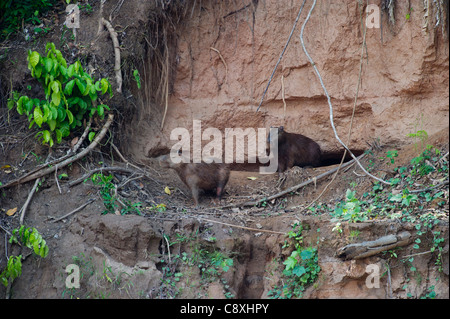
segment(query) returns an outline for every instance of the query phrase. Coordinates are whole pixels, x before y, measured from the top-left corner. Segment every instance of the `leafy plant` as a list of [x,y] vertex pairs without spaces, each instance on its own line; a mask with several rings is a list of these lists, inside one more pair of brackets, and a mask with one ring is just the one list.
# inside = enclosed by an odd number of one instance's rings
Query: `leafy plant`
[[[118,198],[115,192],[116,186],[112,182],[114,176],[110,174],[111,175],[104,175],[103,173],[93,174],[91,179],[94,185],[100,186],[100,196],[102,197],[104,205],[106,209],[101,213],[103,214],[120,212],[121,216],[128,213],[135,213],[141,215],[139,208],[142,204],[139,202],[134,204],[127,200],[121,202]],[[123,206],[119,209],[119,205]]]
[[[48,255],[49,249],[46,242],[35,228],[30,227],[26,227],[23,225],[18,229],[13,229],[12,235],[10,239],[10,243],[17,243],[21,242],[23,244],[27,247],[33,250],[36,255],[44,258]],[[22,256],[20,255],[18,256],[11,256],[8,260],[7,265],[5,269],[0,275],[0,281],[4,284],[5,288],[11,282],[21,275],[22,271],[22,261],[21,263]]]
[[395,162],[394,158],[398,156],[398,152],[397,150],[393,150],[391,151],[387,151],[386,156],[386,157],[390,159],[390,164],[394,164]]
[[9,110],[15,106],[19,114],[25,114],[30,122],[29,129],[36,125],[43,129],[35,135],[44,143],[52,147],[56,138],[56,143],[61,143],[63,137],[67,137],[73,130],[82,125],[83,119],[97,114],[102,120],[106,111],[111,109],[103,103],[97,106],[98,94],[102,95],[109,92],[112,97],[111,85],[107,79],[103,78],[96,81],[87,73],[83,69],[79,60],[69,66],[60,52],[53,43],[47,43],[44,57],[36,51],[28,51],[28,67],[31,72],[32,77],[36,78],[43,88],[45,96],[44,100],[14,93],[12,98],[8,102]]
[[16,243],[21,242],[27,247],[33,250],[35,254],[43,258],[44,258],[48,255],[49,249],[46,242],[36,229],[31,227],[26,228],[23,224],[19,229],[13,229],[12,236],[9,243]]
[[334,210],[333,216],[337,218],[341,218],[345,221],[356,222],[364,221],[368,219],[368,214],[372,211],[374,207],[370,206],[364,211],[365,203],[359,200],[356,196],[356,191],[352,191],[349,189],[347,189],[346,194],[345,201],[339,203]]
[[423,147],[425,142],[428,138],[428,133],[424,130],[419,130],[414,133],[407,134],[407,136],[413,138],[415,141],[415,147],[417,152],[418,141],[419,139],[421,146],[422,149]]
[[138,89],[142,88],[141,87],[141,84],[139,72],[136,68],[133,72],[133,75],[135,79]]
[[0,280],[5,287],[8,286],[8,283],[13,281],[18,277],[21,275],[22,271],[21,255],[17,256],[13,256],[9,258],[7,265],[5,269],[0,275]]
[[[301,298],[307,286],[315,282],[321,269],[318,263],[318,253],[317,248],[313,247],[302,248],[303,239],[302,235],[303,227],[301,224],[295,223],[292,231],[288,232],[288,237],[293,240],[294,248],[290,255],[282,264],[286,266],[283,271],[283,275],[285,279],[283,286],[276,286],[268,292],[268,297],[275,299],[285,298],[289,299],[293,297]],[[285,247],[289,246],[285,243]]]
[[20,30],[23,24],[30,24],[37,25],[41,24],[39,17],[50,9],[56,2],[56,0],[7,0],[0,2],[0,40],[2,40],[11,34]]

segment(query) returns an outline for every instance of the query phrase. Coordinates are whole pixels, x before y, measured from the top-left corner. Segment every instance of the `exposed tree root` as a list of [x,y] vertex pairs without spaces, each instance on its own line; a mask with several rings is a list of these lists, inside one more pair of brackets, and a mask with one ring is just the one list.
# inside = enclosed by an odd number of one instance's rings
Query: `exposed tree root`
[[101,21],[104,26],[108,29],[110,36],[113,42],[114,49],[115,55],[115,65],[114,69],[116,74],[117,89],[116,89],[118,93],[122,93],[122,79],[120,61],[120,49],[119,42],[117,37],[117,33],[114,29],[110,22],[103,18],[102,17]]

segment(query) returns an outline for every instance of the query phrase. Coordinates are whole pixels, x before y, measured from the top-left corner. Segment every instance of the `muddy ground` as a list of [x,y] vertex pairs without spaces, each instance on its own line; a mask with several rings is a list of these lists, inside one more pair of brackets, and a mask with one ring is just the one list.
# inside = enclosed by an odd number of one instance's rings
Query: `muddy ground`
[[[265,298],[273,296],[270,291],[284,282],[282,273],[284,262],[293,250],[286,247],[286,233],[292,230],[295,223],[303,224],[303,245],[317,247],[321,272],[314,285],[309,285],[302,298],[417,298],[427,296],[432,288],[438,298],[448,298],[448,185],[443,188],[443,203],[438,206],[432,203],[415,207],[412,214],[418,217],[426,212],[436,215],[439,221],[432,231],[440,230],[446,239],[442,244],[441,269],[436,265],[437,253],[428,253],[433,244],[432,235],[416,236],[415,224],[398,218],[374,217],[362,222],[341,222],[342,233],[335,230],[336,222],[330,214],[304,208],[317,198],[331,177],[320,180],[285,196],[253,206],[221,207],[266,197],[325,172],[335,166],[302,169],[295,167],[286,174],[260,175],[256,172],[232,171],[222,203],[215,203],[211,197],[201,196],[199,209],[194,207],[189,192],[173,171],[160,168],[157,160],[150,160],[149,165],[140,167],[147,172],[147,177],[139,177],[137,168],[127,165],[136,171],[135,175],[112,172],[114,185],[129,181],[117,191],[121,199],[137,206],[139,213],[135,211],[102,214],[105,208],[99,185],[94,185],[90,178],[69,188],[69,183],[83,176],[86,172],[104,166],[128,166],[103,148],[57,172],[67,174],[68,178],[56,180],[54,174],[45,177],[39,185],[25,214],[24,225],[37,228],[47,242],[50,251],[46,258],[36,257],[29,248],[7,243],[8,255],[23,255],[22,275],[14,281],[7,294],[11,298]],[[389,234],[398,234],[406,229],[423,242],[419,250],[413,248],[414,242],[395,251],[396,257],[386,252],[360,260],[345,260],[337,257],[337,250],[347,244],[376,239]],[[2,156],[1,178],[3,185],[43,162],[47,156],[45,148],[41,154],[32,136],[22,136],[22,143],[14,142]],[[359,197],[373,188],[374,181],[363,174],[359,167],[353,166],[344,172],[340,172],[327,191],[315,202],[332,207],[345,198],[346,189],[354,189]],[[0,249],[5,252],[6,232],[19,227],[20,209],[27,198],[34,182],[2,189],[0,223],[5,240],[0,241]],[[361,163],[380,176],[395,175],[392,165],[387,163],[386,152],[389,148],[384,147],[366,156]],[[364,283],[368,275],[365,271],[366,264],[378,264],[384,271],[379,289],[368,289]],[[81,274],[81,288],[68,289],[65,281],[68,275],[65,271],[68,264],[78,264]],[[417,153],[417,143],[398,149],[395,165],[407,165]],[[429,138],[429,143],[441,149],[441,155],[448,151],[448,130]],[[216,260],[234,260],[228,270],[212,266]],[[402,256],[416,255],[413,273]],[[62,220],[55,220],[93,199],[86,207]],[[19,210],[10,217],[5,213],[16,206]],[[0,269],[6,266],[5,253],[0,258]],[[52,153],[53,158],[63,154],[63,149]],[[0,292],[4,298],[8,290],[2,286]],[[386,274],[387,264],[390,268],[389,280]],[[171,195],[165,192],[167,186]]]

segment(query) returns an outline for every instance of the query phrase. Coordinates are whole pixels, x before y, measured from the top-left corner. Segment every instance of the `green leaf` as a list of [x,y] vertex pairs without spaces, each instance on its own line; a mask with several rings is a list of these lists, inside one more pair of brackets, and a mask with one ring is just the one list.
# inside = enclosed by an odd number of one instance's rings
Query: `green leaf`
[[67,69],[67,75],[70,79],[74,74],[75,72],[75,68],[74,64],[71,64]]
[[66,137],[70,134],[70,130],[69,125],[67,122],[65,122],[60,125],[60,131],[62,135],[62,137]]
[[62,139],[62,134],[61,130],[57,129],[56,130],[56,137],[57,143],[61,143]]
[[53,60],[49,58],[45,58],[44,56],[43,60],[44,66],[47,72],[50,73],[54,65]]
[[284,269],[288,271],[294,268],[297,263],[297,262],[296,258],[291,255],[282,263],[287,267]]
[[96,132],[90,132],[88,136],[89,141],[92,142],[96,134],[94,133]]
[[42,105],[43,115],[44,113],[43,117],[43,121],[45,122],[50,119],[51,119],[50,117],[51,115],[50,110],[48,104],[47,105],[46,103]]
[[50,52],[48,52],[48,56],[51,52],[55,52],[56,48],[54,43],[52,42],[48,42],[46,45],[45,50]]
[[33,114],[35,122],[40,128],[43,122],[43,115],[41,110],[39,106],[35,107]]
[[85,92],[86,88],[86,86],[78,79],[74,80],[76,81],[76,84],[78,88],[81,93]]
[[56,127],[56,120],[52,119],[53,120],[48,120],[47,123],[48,124],[51,131],[54,131]]
[[102,120],[104,115],[104,110],[103,105],[98,105],[97,109],[98,115],[99,115]]
[[53,92],[52,95],[52,102],[55,106],[59,106],[59,105],[61,101],[61,97],[60,92]]
[[37,67],[36,66],[39,62],[40,56],[38,52],[34,51],[33,51],[29,54],[28,58],[30,63],[33,68]]
[[293,269],[292,273],[298,277],[300,277],[307,272],[306,271],[306,270],[304,266],[297,266]]
[[54,93],[56,92],[57,93],[59,92],[60,84],[60,82],[58,81],[54,81],[50,83],[51,88]]
[[55,121],[58,117],[58,111],[56,107],[52,105],[50,105],[51,119],[55,119]]
[[59,65],[59,70],[61,74],[65,77],[67,77],[67,68],[62,65]]
[[308,260],[312,257],[313,253],[311,251],[307,250],[303,250],[300,255],[303,260]]
[[58,63],[66,69],[67,69],[67,63],[65,59],[64,59],[60,50],[55,50],[56,56],[56,60],[57,58]]
[[51,133],[47,130],[46,130],[42,131],[42,133],[44,142],[48,143],[51,139]]
[[108,88],[110,85],[107,79],[104,78],[100,80],[101,86],[101,90],[102,94],[105,94],[107,92]]
[[36,65],[36,66],[34,70],[34,77],[39,79],[41,76],[43,68],[41,64],[40,64]]
[[67,83],[64,90],[64,94],[69,95],[69,96],[72,95],[72,91],[75,84],[75,80],[73,79]]
[[[28,115],[31,111],[32,111],[34,102],[33,100],[28,100],[25,104],[25,109]],[[38,103],[37,104],[38,106]]]
[[66,112],[69,122],[69,124],[72,124],[74,118],[72,113],[71,111],[67,109]]

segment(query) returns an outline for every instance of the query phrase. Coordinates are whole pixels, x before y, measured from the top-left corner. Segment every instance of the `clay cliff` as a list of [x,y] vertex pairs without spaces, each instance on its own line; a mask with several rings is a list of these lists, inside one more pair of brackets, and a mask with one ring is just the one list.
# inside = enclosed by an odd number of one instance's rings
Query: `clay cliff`
[[[329,107],[322,87],[301,46],[299,33],[313,2],[306,2],[288,46],[274,75],[259,111],[257,109],[272,72],[286,43],[303,1],[248,1],[237,2],[229,1],[195,3],[176,28],[176,34],[168,47],[170,81],[167,108],[162,131],[165,103],[151,103],[150,99],[141,98],[140,105],[147,112],[138,112],[128,132],[128,152],[139,160],[165,152],[175,143],[170,140],[170,133],[174,128],[183,127],[191,131],[193,120],[201,120],[202,128],[213,127],[222,131],[226,128],[266,128],[281,124],[288,131],[304,134],[316,140],[325,152],[337,152],[342,149],[331,128]],[[363,150],[376,139],[380,145],[396,145],[413,142],[407,135],[423,129],[430,135],[448,126],[449,104],[449,51],[446,19],[438,20],[440,8],[431,6],[427,14],[422,0],[395,1],[394,20],[390,22],[389,10],[384,10],[380,1],[373,2],[379,9],[380,27],[365,28],[366,6],[352,0],[341,1],[318,1],[304,30],[304,43],[322,77],[331,100],[336,129],[340,138],[347,143],[358,81],[360,81],[349,146],[353,150]],[[364,30],[366,30],[366,41],[361,60]]]

